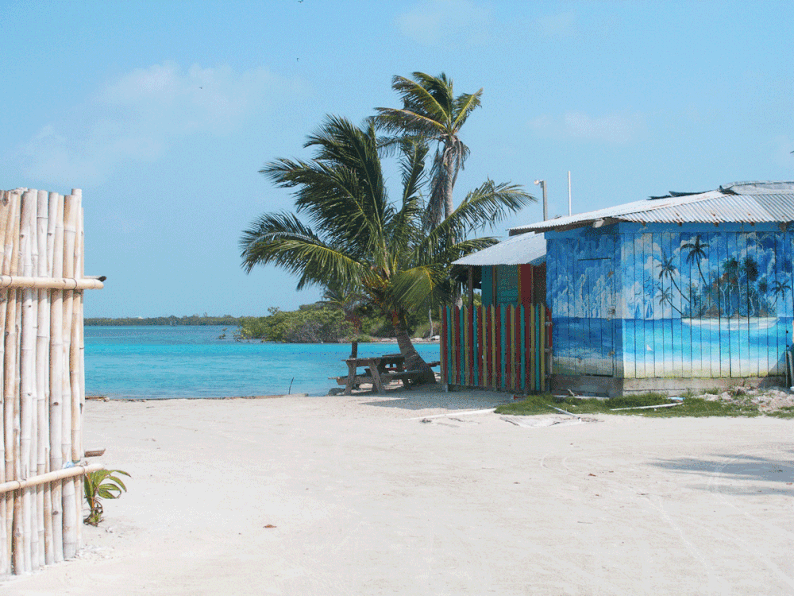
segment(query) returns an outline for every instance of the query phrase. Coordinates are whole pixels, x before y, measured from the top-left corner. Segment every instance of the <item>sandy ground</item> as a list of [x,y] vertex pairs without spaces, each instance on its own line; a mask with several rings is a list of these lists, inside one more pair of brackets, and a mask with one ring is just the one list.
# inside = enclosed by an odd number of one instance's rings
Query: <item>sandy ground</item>
[[794,421],[769,418],[652,419],[603,415],[588,424],[566,417],[503,417],[487,410],[511,397],[503,394],[400,391],[384,396],[296,397],[261,399],[87,402],[85,448],[107,448],[102,463],[131,472],[128,494],[105,505],[105,520],[99,528],[84,527],[81,557],[30,575],[1,581],[0,592],[7,595],[106,594],[460,595],[669,594],[794,594]]

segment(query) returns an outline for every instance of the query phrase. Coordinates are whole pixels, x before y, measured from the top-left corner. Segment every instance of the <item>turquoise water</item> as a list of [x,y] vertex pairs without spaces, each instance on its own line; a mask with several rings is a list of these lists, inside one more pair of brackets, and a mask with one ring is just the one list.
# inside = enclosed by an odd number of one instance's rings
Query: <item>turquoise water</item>
[[[214,397],[307,393],[313,395],[324,395],[338,384],[327,377],[346,375],[346,367],[342,360],[350,355],[350,344],[279,344],[255,342],[237,342],[231,339],[219,339],[225,328],[212,326],[178,326],[102,327],[86,326],[85,334],[86,393],[119,398],[145,397],[150,398]],[[359,356],[375,356],[399,351],[396,344],[359,344]],[[439,344],[419,344],[416,348],[426,360],[439,360]],[[235,328],[227,328],[225,333],[230,338]]]

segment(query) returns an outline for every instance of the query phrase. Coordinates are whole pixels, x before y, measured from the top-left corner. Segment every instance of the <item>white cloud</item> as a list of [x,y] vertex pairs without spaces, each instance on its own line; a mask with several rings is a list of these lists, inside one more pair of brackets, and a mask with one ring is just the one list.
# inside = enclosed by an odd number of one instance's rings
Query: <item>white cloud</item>
[[423,0],[411,10],[399,16],[397,20],[398,27],[404,35],[421,44],[429,46],[447,45],[457,42],[468,44],[483,44],[487,39],[491,21],[491,9],[470,0]]
[[166,62],[146,68],[136,69],[110,82],[86,101],[74,107],[67,118],[57,124],[47,124],[21,149],[24,159],[24,168],[29,176],[53,181],[80,180],[84,183],[103,181],[121,162],[130,161],[152,162],[160,158],[177,139],[194,134],[226,135],[239,128],[246,118],[268,106],[277,95],[291,92],[296,85],[281,79],[264,69],[254,69],[239,73],[226,66],[205,69],[195,64],[185,71],[176,63]]
[[530,121],[530,127],[542,134],[554,138],[559,138],[601,142],[622,145],[628,144],[635,140],[643,131],[645,126],[644,119],[641,114],[613,114],[596,117],[580,112],[573,111],[565,114],[561,117],[554,117],[547,115],[543,115]]

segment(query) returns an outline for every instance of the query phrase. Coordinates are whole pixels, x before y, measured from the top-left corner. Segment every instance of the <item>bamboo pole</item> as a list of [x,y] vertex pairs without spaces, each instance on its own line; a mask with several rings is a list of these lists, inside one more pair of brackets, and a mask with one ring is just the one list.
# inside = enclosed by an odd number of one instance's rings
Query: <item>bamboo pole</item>
[[[15,375],[14,371],[15,361],[6,362],[8,354],[15,355],[17,351],[11,347],[16,342],[13,337],[8,338],[8,333],[15,328],[15,312],[9,317],[9,310],[12,305],[16,305],[16,291],[8,291],[4,305],[2,322],[4,330],[3,350],[4,354],[3,367],[4,382],[3,387],[4,405],[5,476],[7,481],[14,478],[14,459],[15,455],[13,426],[15,417],[13,396],[15,380]],[[18,242],[18,217],[21,199],[21,193],[15,192],[10,197],[9,211],[4,242],[4,252],[3,271],[9,274],[15,269],[13,265],[16,255],[16,246]],[[9,572],[12,567],[14,509],[16,500],[15,496],[10,496],[6,501],[6,517],[7,523],[6,532]]]
[[[54,471],[51,466],[50,419],[50,335],[51,293],[48,289],[41,289],[40,298],[44,295],[45,303],[39,305],[39,320],[40,359],[42,363],[40,373],[43,386],[43,406],[45,413],[46,430],[43,426],[43,440],[45,456],[43,473]],[[39,211],[40,234],[39,239],[40,246],[44,245],[43,249],[44,259],[40,257],[39,264],[39,277],[53,277],[53,258],[55,227],[58,205],[58,194],[51,192],[48,197],[46,220],[43,233],[41,229],[43,210]],[[45,560],[46,564],[51,564],[55,562],[55,552],[53,532],[53,517],[52,488],[50,483],[42,484],[44,495],[44,505],[43,509]]]
[[44,484],[69,478],[78,477],[104,468],[103,464],[98,463],[82,466],[76,466],[46,473],[42,475],[37,475],[25,480],[16,480],[0,483],[0,493],[4,494],[22,489]]
[[[5,375],[5,389],[6,401],[4,410],[5,418],[7,446],[6,451],[6,479],[20,479],[20,437],[18,359],[19,346],[18,337],[19,324],[18,291],[13,289],[8,296],[8,306],[6,318]],[[22,573],[25,568],[24,550],[21,546],[24,532],[22,525],[22,499],[18,494],[7,506],[7,514],[13,519],[11,540],[13,555],[13,568],[18,573]],[[20,212],[22,197],[17,194],[11,236],[11,245],[8,251],[11,275],[17,274],[19,266]]]
[[[82,293],[78,291],[72,291],[73,307],[71,323],[70,360],[70,377],[72,402],[71,441],[71,459],[74,464],[78,463],[83,457],[82,440],[82,405],[81,400],[82,388],[80,384],[81,355],[79,330],[82,326]],[[70,258],[72,263],[71,276],[79,276],[82,248],[81,244],[82,230],[82,197],[80,189],[72,189],[72,194],[74,198],[73,215],[75,233],[72,254],[67,253],[64,258]],[[83,491],[83,484],[79,478],[75,477],[72,481],[74,485],[75,499],[76,533],[75,540],[77,549],[81,548],[82,528],[81,520]]]
[[104,285],[101,280],[92,278],[82,278],[78,279],[72,278],[47,278],[20,276],[0,275],[0,288],[25,288],[48,289],[74,290],[97,289],[102,289]]
[[[9,332],[14,328],[15,314],[8,313],[16,303],[16,290],[6,292],[6,299],[2,307],[2,323],[4,330],[3,353],[3,375],[4,379],[3,388],[4,410],[3,414],[4,436],[4,472],[5,480],[10,480],[14,478],[14,438],[13,429],[14,411],[13,390],[15,374],[14,369],[15,362],[12,356],[16,352],[12,347],[15,338],[9,336]],[[10,201],[4,240],[3,272],[11,274],[15,241],[18,237],[18,222],[17,215],[19,207],[20,197],[18,193],[11,193],[8,197]],[[10,572],[12,564],[13,530],[13,516],[15,497],[12,495],[7,498],[5,503],[7,563]]]
[[[20,364],[19,368],[20,384],[19,402],[20,406],[20,453],[19,462],[20,472],[16,479],[25,479],[35,474],[35,468],[30,464],[36,460],[33,453],[34,435],[35,387],[34,380],[36,331],[35,326],[36,319],[33,309],[33,300],[34,290],[27,288],[22,291],[21,310],[19,314],[20,324]],[[20,226],[20,264],[23,275],[29,276],[33,274],[33,251],[37,197],[37,191],[28,191],[23,196]],[[29,489],[21,491],[22,503],[22,523],[23,529],[22,544],[24,563],[23,571],[28,572],[34,568],[33,549],[38,550],[38,545],[34,543],[34,536],[39,536],[34,524],[33,505],[33,497]],[[14,549],[19,549],[21,544],[17,543]]]
[[[53,290],[51,300],[51,314],[50,323],[51,327],[50,358],[50,469],[54,471],[61,470],[63,466],[62,447],[61,442],[63,412],[62,403],[63,349],[63,291]],[[63,225],[64,199],[62,195],[56,194],[55,200],[50,202],[50,220],[48,224],[48,256],[52,257],[50,261],[51,275],[57,278],[63,276]],[[55,481],[51,486],[52,520],[52,542],[55,562],[60,562],[64,560],[63,543],[63,482]]]
[[[73,291],[67,289],[64,293],[63,304],[62,332],[64,365],[70,367],[62,373],[62,434],[61,439],[63,462],[72,462],[72,423],[73,399],[71,385],[71,331],[73,312]],[[64,277],[74,277],[74,250],[76,238],[76,217],[79,212],[80,202],[79,196],[67,195],[64,201],[64,222],[63,265]],[[64,558],[69,559],[75,556],[77,549],[76,493],[74,483],[68,480],[63,482],[63,530]]]
[[[0,574],[10,573],[11,567],[10,561],[11,553],[11,546],[7,530],[8,522],[6,512],[6,497],[3,493],[0,497]],[[5,232],[11,207],[9,191],[0,191],[0,272],[3,266],[5,251]],[[0,341],[0,404],[0,414],[4,416],[5,397],[4,390],[4,341]],[[4,421],[0,426],[0,482],[5,482],[6,478],[5,467],[5,426]],[[0,290],[0,337],[4,337],[5,327],[5,317],[7,302],[7,290]]]
[[[37,293],[36,381],[37,401],[36,405],[37,421],[38,420],[36,474],[41,475],[49,471],[49,433],[47,372],[49,355],[49,292],[45,289],[39,289]],[[37,199],[37,223],[36,236],[38,257],[35,274],[40,277],[48,276],[47,247],[48,213],[48,193],[40,190]],[[36,487],[38,542],[38,555],[40,564],[50,564],[47,554],[47,534],[45,526],[48,512],[52,507],[44,505],[50,497],[47,485],[41,484]]]

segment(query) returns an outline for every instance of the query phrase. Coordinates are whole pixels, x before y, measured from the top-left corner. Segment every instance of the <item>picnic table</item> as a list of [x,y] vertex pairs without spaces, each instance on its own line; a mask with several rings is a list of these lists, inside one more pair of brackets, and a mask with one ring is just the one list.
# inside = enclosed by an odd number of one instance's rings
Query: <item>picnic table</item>
[[[381,393],[385,392],[384,385],[389,382],[397,380],[402,382],[405,389],[410,389],[411,382],[422,376],[423,370],[405,370],[405,357],[400,354],[389,354],[381,356],[344,359],[348,367],[348,374],[344,376],[334,377],[339,385],[345,385],[344,395],[351,395],[353,389],[364,383],[372,385],[372,392]],[[429,362],[429,367],[438,366],[441,362]],[[365,368],[363,372],[359,374],[359,368]]]
[[[384,382],[400,378],[407,387],[408,376],[400,374],[405,372],[405,358],[400,354],[388,354],[382,356],[359,358],[349,358],[344,360],[348,367],[348,374],[346,378],[340,376],[339,380],[345,379],[344,395],[350,395],[353,388],[363,383],[371,383],[373,392],[384,393]],[[365,368],[364,374],[359,374],[358,368]]]

